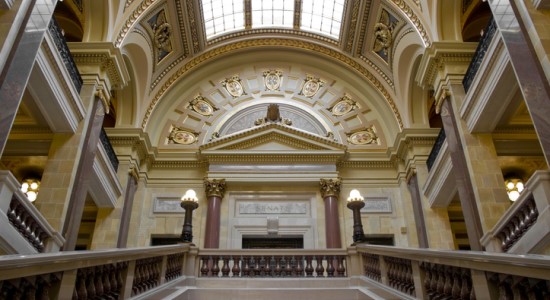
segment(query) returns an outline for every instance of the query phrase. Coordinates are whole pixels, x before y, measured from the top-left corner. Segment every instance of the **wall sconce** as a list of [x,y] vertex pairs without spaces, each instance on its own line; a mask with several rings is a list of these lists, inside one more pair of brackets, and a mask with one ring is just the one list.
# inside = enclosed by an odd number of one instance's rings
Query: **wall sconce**
[[361,217],[360,213],[360,209],[365,206],[364,199],[356,188],[350,191],[350,195],[347,199],[347,207],[353,211],[353,218],[354,222],[353,229],[353,239],[354,243],[353,244],[365,242],[366,240],[363,229]]
[[181,207],[185,209],[185,215],[183,227],[181,237],[181,242],[187,243],[191,243],[193,238],[192,233],[192,213],[198,206],[198,200],[195,190],[189,189],[181,199]]
[[36,200],[37,196],[40,186],[40,181],[37,179],[33,179],[29,178],[24,180],[21,186],[21,191],[26,195],[30,202],[34,202]]
[[510,178],[505,181],[505,184],[509,199],[512,201],[516,201],[519,197],[524,188],[524,185],[522,180],[518,178]]

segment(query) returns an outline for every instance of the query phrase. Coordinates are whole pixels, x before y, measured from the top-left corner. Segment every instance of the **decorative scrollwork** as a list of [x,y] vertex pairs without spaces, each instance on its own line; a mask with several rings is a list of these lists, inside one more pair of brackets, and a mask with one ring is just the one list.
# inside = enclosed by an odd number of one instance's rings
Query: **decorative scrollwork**
[[320,185],[321,193],[323,198],[331,196],[339,197],[338,196],[340,192],[341,181],[339,178],[331,179],[322,179],[324,178],[320,179]]
[[230,78],[227,78],[220,83],[225,87],[225,88],[229,94],[235,98],[237,98],[243,95],[246,95],[240,77],[237,75],[235,75]]

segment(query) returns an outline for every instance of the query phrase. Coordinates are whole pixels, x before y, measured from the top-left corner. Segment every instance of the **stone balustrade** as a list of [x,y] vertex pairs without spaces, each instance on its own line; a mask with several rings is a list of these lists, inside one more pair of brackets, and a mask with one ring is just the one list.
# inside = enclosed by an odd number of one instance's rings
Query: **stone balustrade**
[[318,278],[341,277],[346,277],[347,273],[346,262],[347,252],[340,250],[225,250],[205,250],[200,251],[199,259],[200,261],[200,277],[213,277],[228,278],[249,277],[253,278],[278,277],[313,277]]
[[124,299],[136,296],[162,286],[168,282],[194,272],[194,264],[186,264],[184,258],[187,254],[190,261],[194,261],[193,253],[197,251],[186,244],[181,245],[125,249],[116,249],[92,251],[76,251],[49,253],[21,256],[16,255],[0,256],[0,298],[7,299]]
[[502,216],[495,226],[483,236],[482,243],[488,251],[497,252],[505,252],[517,254],[534,253],[550,254],[548,237],[550,236],[550,172],[539,170],[534,173],[526,183],[525,187],[520,196],[515,202]]
[[0,231],[0,248],[5,252],[9,254],[28,254],[40,252],[51,252],[58,251],[62,246],[64,242],[64,238],[50,226],[48,222],[20,190],[20,184],[14,176],[8,171],[0,170],[0,221],[3,225]]
[[544,256],[534,255],[526,255],[520,256],[501,253],[492,253],[472,251],[441,251],[429,249],[420,249],[367,245],[357,245],[356,250],[360,258],[364,276],[370,279],[372,283],[391,288],[403,294],[402,298],[437,299],[514,299],[514,295],[518,295],[519,299],[543,299],[547,296],[550,289],[550,259]]

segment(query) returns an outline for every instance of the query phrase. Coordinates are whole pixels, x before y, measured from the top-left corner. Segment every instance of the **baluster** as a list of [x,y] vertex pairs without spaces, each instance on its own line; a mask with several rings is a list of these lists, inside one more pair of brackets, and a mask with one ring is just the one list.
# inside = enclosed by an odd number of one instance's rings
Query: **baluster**
[[78,299],[87,299],[87,293],[85,281],[86,281],[86,277],[84,273],[83,269],[79,269],[77,273],[77,284],[75,288],[75,293],[72,294],[76,294]]
[[303,263],[303,257],[301,256],[300,255],[296,261],[296,268],[295,272],[297,277],[302,277],[304,276]]
[[87,268],[85,272],[86,272],[86,285],[87,293],[89,298],[93,298],[97,295],[95,287],[95,277],[92,269],[88,268]]
[[202,266],[200,270],[201,274],[201,277],[207,277],[209,272],[209,266],[208,268],[209,261],[207,257],[204,256],[201,258],[202,262]]
[[264,256],[261,256],[259,260],[259,263],[260,273],[259,273],[261,277],[265,277],[266,276],[265,271],[266,260],[265,260]]
[[96,296],[100,297],[103,295],[104,291],[102,280],[103,275],[101,271],[101,266],[96,266],[94,272],[94,283],[96,294]]
[[240,277],[240,258],[238,255],[237,257],[233,259],[233,264],[234,262],[231,272],[232,270],[232,276],[235,277]]
[[290,259],[289,257],[285,257],[285,263],[286,261],[285,267],[283,271],[284,276],[289,277],[291,276],[291,264]]
[[[316,260],[317,264],[316,269],[315,267],[316,277],[325,277],[324,274],[324,269],[325,271],[323,264],[324,257],[318,258],[315,256],[314,255],[313,260]],[[328,276],[331,277],[332,277],[330,273],[328,271],[331,265],[330,261],[327,258],[327,262],[328,268],[327,267]],[[334,270],[333,271],[334,273]]]
[[280,277],[281,275],[281,268],[280,263],[281,257],[277,256],[275,259],[276,264],[274,272],[276,277]]
[[244,265],[243,272],[243,276],[248,277],[250,274],[249,259],[251,258],[247,257],[243,257]]
[[255,256],[254,259],[255,262],[254,267],[254,275],[255,277],[259,277],[261,272],[260,263],[260,258],[257,256]]
[[217,256],[213,256],[212,259],[212,267],[211,272],[212,270],[211,277],[219,277],[220,268],[219,267],[219,257]]
[[311,277],[313,276],[313,272],[314,270],[312,266],[312,257],[310,256],[306,256],[306,267],[305,269],[306,277]]
[[337,271],[338,277],[344,277],[346,269],[345,269],[343,261],[344,261],[344,257],[338,256],[337,258],[338,262]]
[[444,295],[449,297],[452,296],[452,279],[453,281],[452,271],[451,267],[445,266],[444,265],[445,270],[443,271],[445,275],[445,281],[443,290],[444,294]]
[[272,275],[271,263],[272,257],[268,257],[265,261],[265,267],[264,272],[265,276],[267,276],[271,277]]
[[104,271],[102,273],[102,277],[101,277],[103,289],[103,293],[106,294],[111,294],[112,292],[112,287],[110,283],[110,274],[112,274],[113,270],[114,269],[112,265],[107,265],[103,266]]
[[461,275],[462,283],[460,294],[460,298],[463,299],[469,299],[470,297],[471,291],[469,282],[470,277],[468,273],[469,271],[465,269],[462,269]]
[[290,263],[290,272],[289,276],[294,277],[298,276],[297,275],[296,273],[297,261],[294,255],[289,259]]
[[229,277],[230,268],[229,267],[229,257],[227,256],[222,256],[221,258],[223,261],[223,265],[221,270],[222,274],[222,277]]

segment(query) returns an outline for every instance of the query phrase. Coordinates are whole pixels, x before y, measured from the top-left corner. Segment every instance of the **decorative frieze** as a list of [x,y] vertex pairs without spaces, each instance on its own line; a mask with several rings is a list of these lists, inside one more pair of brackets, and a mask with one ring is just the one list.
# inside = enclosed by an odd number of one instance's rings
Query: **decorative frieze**
[[391,201],[389,197],[365,197],[365,202],[364,200],[365,206],[360,210],[361,212],[362,213],[390,213],[392,212],[392,208]]

